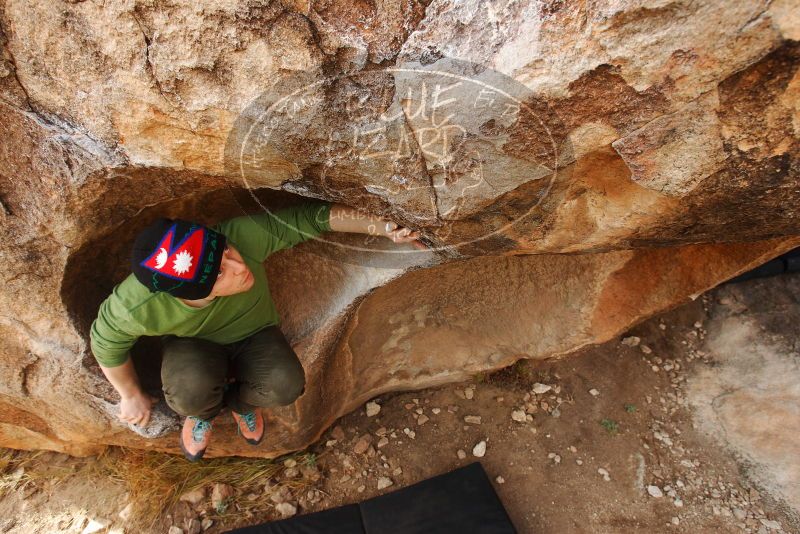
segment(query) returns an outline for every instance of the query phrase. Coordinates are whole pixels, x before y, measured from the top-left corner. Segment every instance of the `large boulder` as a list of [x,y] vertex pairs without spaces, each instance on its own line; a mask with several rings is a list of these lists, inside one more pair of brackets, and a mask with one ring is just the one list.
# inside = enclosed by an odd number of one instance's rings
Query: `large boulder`
[[[111,444],[176,451],[175,415],[163,406],[148,435],[138,435],[114,419],[116,397],[88,350],[88,328],[102,299],[127,275],[127,252],[135,233],[157,215],[178,216],[208,222],[313,198],[345,203],[421,229],[428,252],[352,235],[330,235],[271,256],[265,265],[286,333],[307,369],[308,390],[294,406],[269,413],[271,433],[256,450],[235,439],[232,424],[223,422],[209,454],[273,456],[308,445],[337,417],[383,392],[437,385],[510,364],[520,358],[554,358],[609,339],[635,324],[799,244],[800,12],[791,0],[767,2],[547,3],[416,2],[256,1],[154,4],[3,0],[0,4],[0,211],[3,290],[0,294],[0,445],[88,454]],[[159,340],[141,339],[133,356],[146,388],[158,391]]]

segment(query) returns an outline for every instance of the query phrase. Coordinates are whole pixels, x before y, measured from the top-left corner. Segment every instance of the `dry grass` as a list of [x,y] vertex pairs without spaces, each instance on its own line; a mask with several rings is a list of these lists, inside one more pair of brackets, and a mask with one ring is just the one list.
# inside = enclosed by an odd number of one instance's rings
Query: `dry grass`
[[129,494],[129,502],[134,503],[131,523],[145,527],[152,528],[164,512],[176,504],[183,493],[203,488],[208,489],[210,502],[210,489],[216,482],[229,485],[236,489],[235,495],[216,509],[208,505],[206,517],[223,521],[259,514],[263,516],[271,511],[274,505],[264,491],[264,486],[269,483],[288,486],[291,490],[296,491],[308,486],[309,482],[304,479],[281,480],[280,484],[276,482],[284,469],[283,460],[294,458],[298,464],[312,464],[317,460],[312,453],[304,453],[287,456],[278,460],[251,458],[225,458],[205,459],[201,462],[191,463],[180,457],[161,453],[127,449],[111,449],[109,453],[102,455],[98,460],[96,468],[103,474],[122,485]]
[[[50,487],[62,483],[72,475],[107,478],[120,485],[129,495],[127,500],[134,504],[127,527],[144,532],[156,531],[159,520],[175,506],[184,493],[202,488],[207,491],[206,502],[201,505],[203,516],[230,525],[255,516],[265,519],[275,516],[273,503],[264,489],[268,483],[273,488],[286,485],[294,494],[309,487],[312,482],[303,477],[288,479],[282,476],[286,459],[294,459],[299,467],[303,465],[316,465],[316,456],[312,453],[298,453],[275,460],[237,457],[208,459],[195,463],[188,462],[182,457],[163,453],[111,447],[107,452],[94,459],[71,459],[66,462],[53,461],[54,453],[39,451],[35,452],[0,449],[0,498],[11,492],[32,489],[47,481]],[[215,509],[211,506],[211,489],[215,483],[227,484],[235,489],[234,495]]]
[[45,480],[49,481],[52,487],[62,483],[74,473],[74,468],[67,466],[55,465],[48,460],[53,454],[46,451],[21,451],[9,449],[0,449],[0,498],[13,491],[23,490],[28,486]]

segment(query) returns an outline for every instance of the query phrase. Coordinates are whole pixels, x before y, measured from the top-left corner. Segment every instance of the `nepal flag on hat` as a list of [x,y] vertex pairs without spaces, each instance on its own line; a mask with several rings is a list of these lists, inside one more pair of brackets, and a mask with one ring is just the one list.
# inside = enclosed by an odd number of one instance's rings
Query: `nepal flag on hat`
[[204,251],[205,235],[205,227],[199,227],[193,230],[179,243],[173,246],[175,238],[177,225],[173,225],[162,238],[159,244],[150,256],[140,263],[141,265],[153,271],[174,279],[186,281],[194,281],[199,271],[199,266]]

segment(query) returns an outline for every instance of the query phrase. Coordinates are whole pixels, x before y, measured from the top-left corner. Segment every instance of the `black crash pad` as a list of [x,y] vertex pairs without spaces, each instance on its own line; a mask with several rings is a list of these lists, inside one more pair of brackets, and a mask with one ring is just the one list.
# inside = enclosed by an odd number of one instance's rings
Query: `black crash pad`
[[796,248],[761,265],[751,270],[729,280],[725,283],[735,283],[758,278],[762,278],[791,273],[796,273],[800,272],[800,248]]
[[232,530],[232,534],[426,534],[432,533],[474,534],[511,534],[516,532],[505,510],[480,463],[476,462],[469,465],[410,486],[363,502],[283,520]]

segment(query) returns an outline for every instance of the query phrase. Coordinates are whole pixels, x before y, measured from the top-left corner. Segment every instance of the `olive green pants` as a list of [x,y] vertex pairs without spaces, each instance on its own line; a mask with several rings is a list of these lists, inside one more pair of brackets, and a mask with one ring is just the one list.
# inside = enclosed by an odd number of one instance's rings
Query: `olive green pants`
[[168,335],[162,337],[163,359],[161,370],[162,383],[166,402],[174,411],[183,416],[193,416],[208,420],[217,415],[225,405],[238,413],[245,413],[257,407],[285,406],[293,403],[303,392],[305,383],[304,371],[300,362],[292,348],[276,324],[265,328],[245,339],[229,344],[219,344],[201,339]]

